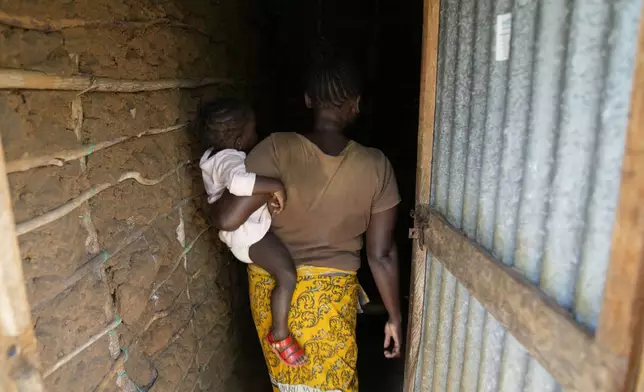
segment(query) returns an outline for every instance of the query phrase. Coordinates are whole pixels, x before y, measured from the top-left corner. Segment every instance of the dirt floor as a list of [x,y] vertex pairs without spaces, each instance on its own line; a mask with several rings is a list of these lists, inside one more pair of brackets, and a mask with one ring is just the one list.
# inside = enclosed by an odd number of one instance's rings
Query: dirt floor
[[[260,391],[263,386],[263,371],[243,294],[244,273],[218,242],[204,215],[200,174],[194,165],[173,170],[199,154],[188,127],[154,136],[136,138],[88,155],[86,162],[76,161],[9,175],[16,222],[24,222],[53,209],[101,183],[115,183],[124,172],[135,171],[150,180],[171,173],[159,185],[145,186],[128,179],[99,193],[65,216],[19,237],[24,269],[43,370],[51,367],[119,317],[123,323],[45,378],[48,391],[92,391],[105,379],[108,391],[129,390],[128,379],[143,387],[156,378],[153,391]],[[7,162],[57,152],[157,128],[165,128],[191,120],[200,101],[224,93],[245,94],[244,84],[255,77],[253,50],[253,11],[244,1],[216,2],[137,0],[34,0],[22,1],[0,0],[0,11],[52,23],[68,17],[95,25],[45,32],[0,24],[0,67],[44,72],[60,76],[87,75],[124,79],[138,79],[230,77],[235,86],[214,86],[193,90],[168,90],[150,93],[121,94],[88,92],[78,97],[78,92],[6,90],[0,92],[1,135]],[[150,21],[162,18],[177,22],[141,27],[112,21]],[[124,369],[110,369],[118,356],[126,360]],[[105,257],[95,268],[85,268],[93,257]]]

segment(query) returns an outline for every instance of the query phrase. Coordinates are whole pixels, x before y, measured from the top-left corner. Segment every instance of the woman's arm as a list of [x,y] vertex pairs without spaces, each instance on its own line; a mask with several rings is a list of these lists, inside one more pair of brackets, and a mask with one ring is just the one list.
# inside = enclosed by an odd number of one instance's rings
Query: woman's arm
[[253,195],[264,194],[272,195],[279,192],[285,193],[285,188],[283,184],[280,180],[272,178],[259,175],[256,175],[255,183],[253,190]]
[[399,291],[398,256],[393,234],[397,216],[397,208],[395,207],[372,215],[366,234],[367,240],[367,254],[368,262],[378,289],[389,315],[389,320],[385,328],[385,349],[389,346],[391,338],[394,342],[394,348],[389,352],[385,352],[385,357],[392,358],[400,356],[402,339]]
[[233,231],[240,227],[250,216],[255,211],[268,202],[271,198],[271,194],[260,195],[256,195],[244,197],[235,196],[226,191],[221,198],[211,205],[210,212],[211,221],[216,228],[226,231]]

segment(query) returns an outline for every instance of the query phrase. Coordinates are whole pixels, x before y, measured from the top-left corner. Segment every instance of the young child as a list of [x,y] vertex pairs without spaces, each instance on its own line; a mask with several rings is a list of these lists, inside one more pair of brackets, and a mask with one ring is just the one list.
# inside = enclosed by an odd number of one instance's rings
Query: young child
[[230,249],[236,258],[245,263],[254,263],[271,274],[276,282],[271,295],[272,330],[265,339],[281,361],[290,366],[301,366],[307,358],[303,350],[293,338],[288,328],[288,314],[296,281],[296,270],[289,252],[277,237],[269,231],[271,224],[271,213],[276,214],[281,212],[286,201],[285,188],[281,181],[247,172],[245,162],[246,154],[257,142],[254,113],[249,106],[240,101],[232,99],[221,99],[210,103],[201,108],[198,121],[198,130],[200,138],[209,147],[200,160],[200,166],[209,204],[213,203],[221,197],[226,190],[236,196],[249,196],[263,194],[272,196],[272,201],[255,211],[243,225],[233,232],[220,231],[219,237]]

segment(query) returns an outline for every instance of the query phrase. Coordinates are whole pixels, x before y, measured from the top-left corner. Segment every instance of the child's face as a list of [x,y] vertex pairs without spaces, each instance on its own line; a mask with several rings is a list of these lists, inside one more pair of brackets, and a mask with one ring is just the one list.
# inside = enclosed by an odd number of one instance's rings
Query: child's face
[[244,128],[243,134],[241,135],[240,142],[241,147],[240,150],[248,152],[256,145],[258,137],[256,133],[256,125],[255,116],[252,112],[249,119]]

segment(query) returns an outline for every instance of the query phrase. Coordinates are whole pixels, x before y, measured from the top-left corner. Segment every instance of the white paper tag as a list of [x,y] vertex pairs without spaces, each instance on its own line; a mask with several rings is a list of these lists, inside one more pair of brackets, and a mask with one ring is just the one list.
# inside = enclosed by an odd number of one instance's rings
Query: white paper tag
[[496,61],[508,61],[510,54],[511,35],[512,23],[512,13],[507,13],[505,14],[501,14],[497,16],[496,31]]

